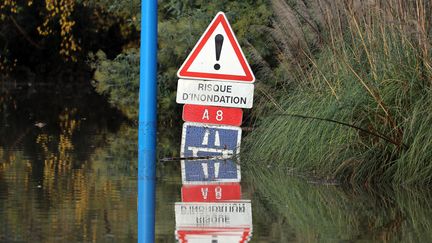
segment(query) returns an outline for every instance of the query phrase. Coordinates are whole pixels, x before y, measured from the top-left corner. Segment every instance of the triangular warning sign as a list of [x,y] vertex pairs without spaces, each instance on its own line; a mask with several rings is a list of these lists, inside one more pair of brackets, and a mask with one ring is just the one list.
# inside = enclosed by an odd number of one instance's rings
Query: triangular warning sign
[[224,13],[220,11],[210,24],[181,67],[178,72],[178,77],[182,78],[191,79],[213,80],[246,82],[253,83],[255,79],[254,75],[243,53]]

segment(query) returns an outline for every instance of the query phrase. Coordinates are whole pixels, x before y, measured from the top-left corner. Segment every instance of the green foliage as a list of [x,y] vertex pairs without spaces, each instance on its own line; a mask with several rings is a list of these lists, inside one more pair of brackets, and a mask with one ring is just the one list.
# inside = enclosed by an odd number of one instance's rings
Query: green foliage
[[[161,2],[159,6],[159,19],[158,60],[159,64],[158,69],[159,101],[161,111],[165,114],[170,114],[170,117],[164,117],[165,121],[169,123],[173,121],[180,120],[181,106],[175,103],[175,94],[177,86],[177,77],[176,73],[194,46],[205,29],[217,12],[221,11],[225,12],[240,43],[248,59],[252,61],[251,64],[254,67],[256,63],[252,57],[254,51],[264,52],[267,49],[263,34],[257,26],[261,26],[270,25],[270,19],[271,13],[268,8],[266,1],[261,0],[257,1],[233,1],[231,0],[219,1],[186,0],[188,1],[169,1]],[[262,82],[271,82],[271,80],[263,79]]]
[[119,55],[113,60],[109,60],[101,50],[93,56],[91,56],[92,62],[95,69],[94,79],[98,82],[95,84],[97,92],[108,96],[109,102],[114,106],[118,108],[131,119],[137,119],[138,113],[139,78],[139,55],[136,49],[132,49]]
[[140,6],[141,0],[78,0],[77,2],[81,3],[86,6],[100,9],[107,13],[112,15],[121,17],[127,23],[130,28],[135,28],[139,29],[140,27],[141,10]]
[[[271,15],[265,0],[253,1],[206,1],[196,0],[194,1],[167,1],[159,3],[158,46],[158,90],[159,126],[164,127],[179,126],[180,116],[182,107],[175,102],[177,83],[177,71],[201,35],[216,13],[220,11],[225,11],[240,42],[248,57],[252,56],[252,51],[262,51],[266,50],[263,34],[256,26],[263,25],[269,25]],[[138,107],[137,103],[138,97],[139,69],[138,64],[139,54],[137,50],[126,46],[123,52],[111,61],[100,52],[96,56],[91,58],[96,70],[94,77],[97,91],[106,95],[112,104],[124,112],[129,118],[136,119]],[[162,145],[167,154],[170,150],[174,156],[178,149],[169,148],[175,139]],[[179,136],[178,132],[171,133],[170,137]],[[160,128],[160,133],[168,134],[166,130]],[[133,1],[132,5],[138,8],[138,3]],[[101,0],[97,3],[103,3],[107,3]],[[122,11],[130,7],[125,7]]]
[[[266,1],[171,1],[161,2],[159,6],[159,50],[158,61],[159,121],[163,124],[177,127],[181,106],[175,104],[176,72],[216,12],[225,11],[257,75],[254,121],[261,127],[247,139],[245,157],[258,161],[272,161],[271,166],[310,173],[320,177],[335,178],[361,183],[381,182],[429,184],[432,177],[431,155],[428,141],[430,132],[427,125],[431,118],[420,113],[426,110],[430,103],[431,68],[428,33],[423,30],[427,24],[426,14],[416,16],[412,13],[426,13],[427,4],[407,5],[396,11],[385,5],[372,6],[361,3],[354,5],[340,2],[300,1],[271,0],[272,14]],[[112,103],[131,118],[137,116],[138,72],[138,51],[126,48],[122,54],[111,60],[99,55],[95,76],[97,91],[107,95]],[[413,20],[420,27],[417,34],[411,32]],[[273,105],[277,107],[277,112],[271,112]],[[398,0],[391,0],[398,6]]]
[[349,143],[353,141],[356,137],[355,131],[349,128],[332,123],[311,119],[287,116],[283,114],[298,114],[309,117],[324,117],[329,119],[342,120],[346,119],[350,117],[350,109],[340,106],[330,97],[322,97],[311,94],[298,93],[285,100],[287,101],[281,106],[285,108],[284,113],[276,113],[271,115],[264,119],[257,130],[247,137],[246,141],[246,150],[244,150],[244,155],[246,160],[261,161],[269,161],[265,163],[261,162],[262,166],[269,166],[291,170],[295,168],[299,171],[303,172],[312,171],[323,171],[322,173],[331,173],[330,168],[335,169],[343,161],[351,157]]
[[[131,49],[119,55],[113,60],[107,59],[106,55],[101,51],[90,57],[92,64],[95,69],[94,78],[96,82],[94,84],[98,93],[106,95],[111,105],[121,110],[131,121],[138,121],[139,83],[139,52],[135,49]],[[159,126],[158,137],[160,138],[158,142],[158,157],[175,156],[178,154],[177,144],[179,136],[178,130],[174,130],[170,127],[177,124],[173,121],[180,118],[176,118],[177,114],[171,111],[178,109],[177,104],[172,104],[172,100],[175,100],[175,92],[164,93],[159,86],[160,93],[158,105],[161,112],[158,114]],[[127,134],[133,136],[128,138],[136,141],[137,136],[136,132],[129,131]],[[126,149],[123,151],[132,156],[132,152]],[[129,148],[137,147],[135,145]]]
[[[360,9],[355,10],[349,5],[342,4],[336,8],[344,15],[336,15],[336,23],[345,23],[339,27],[329,22],[326,44],[319,53],[312,56],[306,53],[311,67],[298,71],[303,73],[303,77],[294,87],[294,91],[287,92],[283,90],[268,96],[270,103],[276,104],[277,111],[262,120],[259,128],[248,138],[244,156],[256,161],[257,166],[268,164],[280,168],[358,183],[387,182],[398,184],[432,184],[432,157],[430,144],[432,131],[426,124],[430,123],[432,117],[425,112],[432,98],[431,88],[432,78],[430,53],[423,48],[425,41],[430,44],[430,39],[419,39],[424,33],[413,34],[409,26],[415,20],[420,27],[426,20],[412,15],[415,11],[424,12],[423,5],[406,5],[401,13],[395,13],[383,6],[379,8],[371,8],[363,14]],[[283,97],[277,103],[274,97]]]

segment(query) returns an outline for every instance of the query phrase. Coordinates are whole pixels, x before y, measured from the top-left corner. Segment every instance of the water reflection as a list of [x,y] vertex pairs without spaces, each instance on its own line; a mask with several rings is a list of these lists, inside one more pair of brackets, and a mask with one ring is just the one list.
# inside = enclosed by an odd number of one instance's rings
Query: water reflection
[[220,242],[227,242],[232,243],[237,242],[248,242],[252,235],[252,217],[251,204],[249,200],[243,201],[230,201],[210,203],[190,202],[191,203],[180,202],[175,204],[176,220],[176,237],[181,242],[209,242],[213,243]]
[[[41,90],[37,92],[9,90],[0,92],[0,242],[136,242],[137,236],[136,193],[136,180],[137,156],[136,143],[137,129],[126,121],[101,98],[93,94],[78,97],[70,94],[60,94]],[[259,169],[242,160],[242,181],[240,186],[240,169],[236,160],[223,158],[224,146],[219,146],[219,154],[199,150],[196,155],[214,157],[208,160],[184,160],[193,164],[193,169],[184,169],[196,177],[182,178],[181,164],[172,163],[158,164],[156,242],[194,242],[247,242],[253,233],[253,242],[432,242],[432,192],[427,188],[416,189],[379,187],[366,190],[330,185],[323,181],[312,181],[289,176],[279,168]],[[178,146],[178,132],[173,129],[166,129],[167,134],[159,134],[162,144],[158,147],[162,154],[175,155],[171,145]],[[209,129],[208,134],[207,144],[217,144],[216,131]],[[202,147],[203,137],[190,147]],[[236,166],[223,166],[234,162]],[[225,141],[219,139],[220,145]]]
[[[182,202],[175,202],[176,239],[180,242],[214,243],[221,242],[237,243],[248,242],[252,236],[252,209],[250,200],[242,200],[241,187],[239,183],[241,177],[238,157],[240,146],[241,128],[224,126],[224,127],[194,123],[185,123],[183,127],[181,150],[181,157],[185,159],[181,161],[182,179],[183,185],[181,189],[182,197]],[[209,159],[201,159],[207,157]]]
[[43,87],[36,92],[37,86],[31,89],[16,87],[14,89],[0,90],[0,220],[0,242],[136,242],[136,164],[134,155],[120,157],[128,151],[136,151],[134,146],[125,146],[122,142],[131,140],[129,131],[134,129],[126,125],[120,113],[110,107],[101,97],[91,93],[81,92],[81,96],[66,93],[56,94],[51,87]]
[[254,207],[255,218],[261,218],[256,227],[256,235],[271,235],[274,242],[432,242],[431,228],[432,222],[432,209],[430,201],[432,194],[427,188],[419,191],[402,188],[390,188],[382,185],[376,188],[365,189],[345,188],[339,186],[327,185],[321,181],[311,183],[306,180],[293,177],[276,170],[265,171],[252,168],[248,168],[247,179],[255,196]]

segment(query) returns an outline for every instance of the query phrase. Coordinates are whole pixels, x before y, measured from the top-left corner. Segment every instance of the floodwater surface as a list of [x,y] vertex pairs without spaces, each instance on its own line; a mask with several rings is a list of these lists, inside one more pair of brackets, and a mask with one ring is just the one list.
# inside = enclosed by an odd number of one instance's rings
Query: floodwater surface
[[[103,98],[92,93],[91,89],[75,91],[86,87],[66,87],[64,92],[53,92],[53,86],[30,87],[18,87],[1,89],[0,98],[0,242],[135,242],[137,237],[136,216],[136,172],[135,139],[133,130],[119,112],[110,107]],[[77,97],[76,93],[83,94]]]
[[[90,89],[77,98],[74,88],[61,92],[50,92],[45,88],[14,87],[0,90],[0,242],[137,242],[137,217],[136,213],[137,181],[136,127],[133,121],[129,121],[107,103],[104,98],[93,93]],[[432,197],[430,191],[399,188],[379,187],[367,190],[357,190],[336,185],[288,176],[271,167],[264,171],[255,168],[242,161],[242,199],[250,199],[252,203],[253,231],[251,242],[432,242]],[[182,202],[181,192],[182,182],[179,162],[159,162],[157,172],[157,215],[156,236],[157,242],[176,242],[175,202]],[[160,151],[166,151],[158,156],[167,156],[168,151],[179,150],[179,128],[167,129],[171,135],[160,134]]]

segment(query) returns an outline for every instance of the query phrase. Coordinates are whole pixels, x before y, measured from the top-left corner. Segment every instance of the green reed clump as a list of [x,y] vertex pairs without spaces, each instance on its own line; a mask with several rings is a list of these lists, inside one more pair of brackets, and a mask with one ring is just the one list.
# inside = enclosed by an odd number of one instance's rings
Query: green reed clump
[[404,123],[404,136],[405,143],[409,145],[408,149],[401,152],[398,158],[394,161],[393,165],[386,173],[386,177],[393,177],[396,184],[432,184],[432,128],[430,124],[432,124],[432,116],[431,112],[432,104],[432,93],[429,89],[429,94],[424,97],[420,97],[413,107],[411,112]]
[[[334,178],[355,183],[370,183],[387,182],[399,184],[432,184],[432,126],[428,126],[431,122],[432,82],[430,25],[431,19],[426,17],[430,4],[419,0],[414,5],[397,0],[392,0],[396,5],[386,5],[379,0],[370,5],[359,2],[361,7],[347,3],[339,5],[339,13],[335,21],[328,21],[325,43],[318,54],[313,55],[305,51],[305,56],[310,60],[310,68],[304,69],[304,77],[293,90],[283,93],[263,94],[275,105],[274,112],[258,122],[259,127],[246,140],[244,158],[255,161],[257,165],[271,166],[280,169],[308,173],[322,177]],[[284,97],[277,102],[273,97]]]

